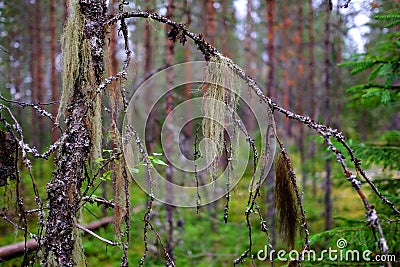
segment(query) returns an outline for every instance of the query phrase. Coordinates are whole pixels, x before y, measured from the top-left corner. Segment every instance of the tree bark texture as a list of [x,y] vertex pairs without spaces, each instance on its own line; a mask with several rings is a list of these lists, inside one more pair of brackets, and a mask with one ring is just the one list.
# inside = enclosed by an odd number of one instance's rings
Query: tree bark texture
[[[44,266],[75,266],[73,254],[77,241],[73,233],[77,229],[74,229],[77,222],[77,215],[79,210],[81,185],[84,179],[83,171],[91,148],[91,141],[89,129],[91,121],[91,116],[89,110],[91,105],[90,100],[85,97],[86,93],[82,85],[83,81],[79,78],[74,82],[73,94],[70,101],[71,103],[68,108],[69,114],[65,132],[65,138],[60,149],[57,164],[57,169],[52,180],[48,185],[47,189],[49,206],[49,212],[46,224],[46,228],[44,246]],[[103,58],[104,30],[103,21],[105,20],[106,8],[106,0],[80,0],[78,6],[84,18],[84,39],[88,39],[91,46],[91,57],[95,86],[99,85],[103,78]],[[85,77],[86,73],[79,73],[79,77]],[[93,92],[97,88],[91,88]]]

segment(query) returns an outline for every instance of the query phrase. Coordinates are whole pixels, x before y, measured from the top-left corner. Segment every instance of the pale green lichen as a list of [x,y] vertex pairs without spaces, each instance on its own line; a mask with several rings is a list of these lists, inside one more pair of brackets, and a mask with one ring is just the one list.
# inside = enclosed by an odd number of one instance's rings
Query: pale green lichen
[[59,106],[57,118],[57,122],[64,113],[69,99],[73,92],[74,85],[76,80],[79,75],[80,63],[80,53],[83,37],[83,33],[84,19],[82,14],[80,11],[79,5],[77,0],[71,0],[69,4],[69,16],[64,29],[64,33],[62,37],[62,54],[63,52],[62,61],[63,72],[62,79],[63,85],[61,98]]
[[62,48],[63,56],[62,60],[63,72],[63,88],[57,118],[57,123],[64,112],[73,93],[75,86],[80,87],[85,97],[88,110],[87,123],[89,130],[90,137],[92,145],[90,154],[92,160],[101,157],[102,128],[101,109],[101,95],[95,92],[95,80],[92,61],[90,40],[84,39],[83,30],[85,21],[81,11],[77,0],[71,0],[69,6],[69,16],[64,31],[62,39]]
[[207,162],[211,162],[209,170],[214,181],[217,175],[219,159],[223,152],[224,144],[224,130],[228,127],[236,127],[235,119],[240,86],[239,85],[239,77],[229,68],[227,58],[219,56],[213,56],[210,60],[207,66],[206,73],[206,82],[203,86],[205,92],[203,100],[204,117],[202,125],[203,134],[204,138],[208,138],[210,142],[205,142],[205,150]]

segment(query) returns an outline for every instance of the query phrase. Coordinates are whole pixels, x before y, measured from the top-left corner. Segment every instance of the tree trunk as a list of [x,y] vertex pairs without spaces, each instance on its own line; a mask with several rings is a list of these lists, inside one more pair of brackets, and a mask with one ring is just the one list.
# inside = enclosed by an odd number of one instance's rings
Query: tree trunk
[[[37,86],[37,99],[36,101],[40,103],[44,103],[44,65],[43,42],[42,18],[41,4],[41,0],[36,0],[35,5],[35,16],[36,34],[35,38],[37,39],[36,46],[36,52],[37,66],[36,70]],[[44,145],[43,140],[44,140],[45,126],[44,117],[39,115],[38,120],[38,125],[39,129],[38,134],[40,138],[38,138],[38,147],[43,149]]]
[[[334,113],[336,114],[335,119],[335,127],[339,129],[340,129],[342,112],[342,98],[343,100],[342,93],[342,68],[339,66],[337,66],[337,71],[336,80],[337,78],[336,86],[339,90],[335,90],[336,94],[336,101],[337,111]],[[342,61],[342,33],[340,29],[339,31],[337,31],[337,39],[335,43],[337,48],[336,55],[336,62],[341,63]],[[342,22],[343,24],[342,16],[340,13],[340,1],[338,1],[337,6],[337,10],[336,15],[338,20],[337,21],[337,27],[342,30]]]
[[[324,41],[324,84],[325,98],[324,109],[325,125],[329,125],[331,121],[330,106],[330,71],[331,65],[330,56],[331,52],[330,33],[330,14],[331,12],[330,7],[326,2],[326,13]],[[331,185],[331,163],[330,159],[326,159],[326,169],[325,192],[325,229],[327,230],[331,228],[332,214]]]
[[[190,105],[185,105],[186,109],[186,120],[189,122],[185,125],[184,138],[184,149],[185,153],[184,155],[188,158],[193,158],[193,148],[192,150],[193,142],[193,121],[189,121],[193,119],[193,107]],[[191,99],[192,95],[191,90],[192,85],[191,82],[192,72],[190,64],[186,64],[184,68],[186,81],[184,87],[185,95],[185,99],[187,100]],[[186,22],[189,27],[191,20],[191,13],[190,8],[189,1],[185,0],[185,6]],[[187,43],[184,48],[184,62],[190,62],[190,58],[191,52],[190,47]]]
[[[304,100],[305,96],[303,79],[304,77],[304,68],[303,61],[304,63],[303,52],[303,4],[299,2],[298,6],[297,19],[297,33],[294,42],[297,47],[297,52],[296,50],[297,58],[297,72],[296,82],[297,88],[296,92],[298,101],[298,110],[299,114],[304,114]],[[298,138],[298,144],[300,152],[301,162],[301,169],[302,187],[304,193],[306,189],[306,160],[304,140],[305,138],[305,130],[303,126],[300,126]]]
[[[305,95],[309,96],[309,108],[310,106],[309,112],[311,119],[316,120],[315,99],[316,90],[315,89],[315,70],[314,63],[315,59],[314,50],[314,15],[313,2],[312,0],[308,0],[308,10],[309,8],[308,16],[308,33],[309,37],[308,54],[308,86],[306,87],[306,91]],[[312,161],[315,155],[315,148],[314,139],[310,138],[308,146],[308,158]],[[315,168],[312,162],[308,172],[312,178],[313,186],[313,193],[312,195],[316,196],[316,180],[314,176],[315,172]]]
[[[268,63],[266,94],[273,99],[276,95],[274,84],[275,58],[274,44],[275,34],[274,26],[275,8],[275,0],[267,0],[267,35],[268,43],[267,45]],[[266,216],[270,220],[269,227],[270,227],[271,243],[272,247],[275,247],[277,235],[275,224],[275,210],[274,195],[275,175],[274,168],[271,168],[267,176],[266,181],[266,205],[267,209]]]
[[[74,3],[81,8],[76,11],[82,14],[84,21],[82,40],[79,44],[82,52],[83,41],[90,44],[90,55],[92,70],[94,76],[93,87],[88,88],[83,85],[88,74],[79,67],[79,74],[73,85],[73,94],[70,101],[68,119],[65,131],[65,139],[60,148],[55,174],[47,188],[49,213],[46,222],[46,229],[43,248],[44,258],[43,266],[72,266],[83,264],[82,256],[84,251],[80,245],[81,238],[76,227],[80,206],[80,191],[84,177],[83,172],[92,144],[90,133],[90,128],[94,122],[90,112],[91,104],[87,97],[92,97],[97,86],[103,81],[103,61],[104,27],[102,23],[105,17],[107,7],[105,0],[99,0],[85,1],[81,0]],[[82,61],[82,56],[78,59]]]
[[216,36],[216,10],[214,6],[214,0],[205,0],[206,8],[206,17],[207,17],[205,25],[206,27],[204,34],[206,39],[208,43],[214,46],[215,46]]
[[[288,8],[287,4],[282,4],[282,9],[283,25],[281,33],[282,37],[282,46],[280,54],[281,60],[283,65],[282,69],[283,75],[282,80],[283,92],[283,106],[285,109],[289,109],[290,103],[290,88],[289,79],[290,81],[289,72],[289,68],[290,64],[289,60],[290,54],[288,54],[288,50],[289,42],[289,29],[291,24],[291,20],[289,16]],[[285,139],[291,136],[291,128],[290,130],[291,124],[289,118],[285,117],[284,120]]]
[[[122,229],[122,220],[126,213],[125,204],[125,190],[121,166],[122,162],[112,162],[111,166],[114,171],[112,176],[113,178],[113,189],[115,205],[114,208],[114,232],[117,237],[121,237]],[[119,81],[114,81],[109,85],[110,109],[110,128],[108,129],[111,141],[111,146],[113,150],[121,147],[120,140],[120,134],[118,126],[120,110],[119,107],[121,96],[118,87]],[[110,27],[110,31],[107,60],[107,76],[114,76],[118,71],[118,67],[119,63],[117,57],[117,25],[114,24]],[[109,8],[110,14],[115,15],[115,5],[117,4],[115,0],[111,0],[109,3]],[[102,190],[103,188],[102,197],[107,200],[107,187],[106,183],[102,183]],[[102,213],[106,214],[105,206]]]
[[[29,60],[30,76],[31,80],[30,85],[30,94],[32,103],[36,103],[37,99],[37,76],[36,78],[37,73],[36,69],[37,67],[36,42],[37,42],[35,30],[35,13],[34,4],[30,3],[28,5],[29,27],[29,32],[28,30],[29,38]],[[36,114],[34,110],[32,110],[31,117],[31,135],[32,143],[36,143],[37,137],[37,119]]]
[[[153,67],[153,57],[152,34],[150,21],[146,19],[144,27],[144,42],[145,52],[144,77],[148,77],[150,74]],[[154,138],[155,124],[154,126],[155,120],[155,112],[151,112],[146,123],[146,130],[145,141],[147,150],[150,155],[154,151]],[[147,101],[151,101],[152,97],[152,89],[145,92]],[[151,8],[150,4],[147,1],[145,8],[147,10]],[[147,105],[152,105],[153,103],[148,102]]]
[[[167,229],[166,248],[167,252],[173,262],[175,261],[173,251],[174,244],[173,235],[173,219],[174,207],[170,205],[173,195],[172,189],[167,184],[166,193],[166,231]],[[174,81],[174,74],[171,69],[167,69],[167,87],[166,102],[165,115],[167,116],[172,110],[174,106],[174,100],[173,93],[172,89]],[[166,62],[168,66],[172,66],[174,62],[174,46],[173,41],[167,38],[166,43]],[[170,146],[174,145],[173,138],[173,134],[170,128],[166,130],[165,154],[170,154],[172,150]],[[167,161],[168,166],[166,166],[166,181],[173,183],[173,167],[171,163]],[[167,12],[166,17],[170,19],[172,18],[174,11],[174,0],[168,0]],[[165,123],[170,126],[172,122],[166,118]],[[166,28],[167,34],[171,29],[168,25]],[[166,261],[167,267],[168,265],[168,261]]]
[[275,89],[274,86],[274,78],[275,72],[274,74],[275,66],[275,49],[274,45],[275,33],[274,26],[275,4],[275,0],[267,0],[267,37],[268,41],[267,48],[268,60],[267,87],[266,85],[267,91],[267,96],[273,98],[271,99],[275,99],[276,95]]
[[[252,0],[247,0],[247,6],[246,25],[245,42],[244,46],[245,52],[244,54],[246,59],[245,62],[245,68],[249,76],[254,77],[255,72],[254,63],[255,65],[254,54],[254,41],[252,37],[252,32],[254,31],[253,22],[252,16],[253,6]],[[250,133],[254,130],[255,126],[255,121],[249,109],[245,109],[246,111],[246,115],[245,124]],[[253,101],[250,97],[249,103],[251,107]],[[248,89],[248,93],[251,94],[250,89]]]
[[[56,26],[55,21],[56,15],[56,11],[55,0],[49,0],[50,14],[50,53],[51,75],[51,101],[55,102],[58,100],[57,81],[56,58],[57,49]],[[52,129],[52,144],[58,139],[58,132],[56,129]],[[52,104],[52,113],[55,118],[57,116],[58,108],[56,104]]]
[[229,30],[231,30],[231,27],[228,27],[228,15],[227,13],[228,9],[227,0],[222,0],[220,1],[221,7],[221,30],[222,28],[221,35],[220,34],[221,38],[222,49],[222,53],[227,56],[230,57],[229,44],[228,46],[229,38]]

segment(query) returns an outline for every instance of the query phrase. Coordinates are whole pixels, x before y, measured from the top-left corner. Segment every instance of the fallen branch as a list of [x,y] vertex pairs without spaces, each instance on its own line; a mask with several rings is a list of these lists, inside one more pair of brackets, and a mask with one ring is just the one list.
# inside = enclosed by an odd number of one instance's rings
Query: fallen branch
[[[3,262],[23,255],[24,253],[25,247],[28,253],[35,250],[38,248],[38,244],[35,239],[31,239],[29,240],[20,242],[0,247],[0,262]],[[84,228],[87,230],[95,230],[105,226],[113,221],[113,217],[105,217],[103,219],[89,223]],[[26,243],[26,248],[25,246]]]

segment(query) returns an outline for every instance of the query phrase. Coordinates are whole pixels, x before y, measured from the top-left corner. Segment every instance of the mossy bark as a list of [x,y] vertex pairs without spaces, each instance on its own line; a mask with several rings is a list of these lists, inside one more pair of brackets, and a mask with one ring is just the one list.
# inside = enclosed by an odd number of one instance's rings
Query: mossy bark
[[78,5],[77,12],[81,12],[84,22],[82,40],[80,44],[79,66],[84,66],[88,60],[82,53],[84,44],[90,43],[90,52],[89,57],[90,65],[89,74],[87,69],[80,67],[76,76],[72,82],[73,86],[73,91],[68,108],[69,114],[65,131],[65,137],[61,146],[57,163],[57,169],[52,180],[47,187],[49,206],[49,212],[46,222],[46,229],[43,248],[44,255],[43,266],[80,266],[85,264],[79,235],[75,226],[79,217],[80,191],[84,177],[83,173],[85,164],[88,159],[95,141],[93,131],[99,122],[94,121],[96,110],[96,100],[95,89],[101,82],[103,78],[103,69],[104,21],[106,13],[106,0],[80,0],[74,3]]

